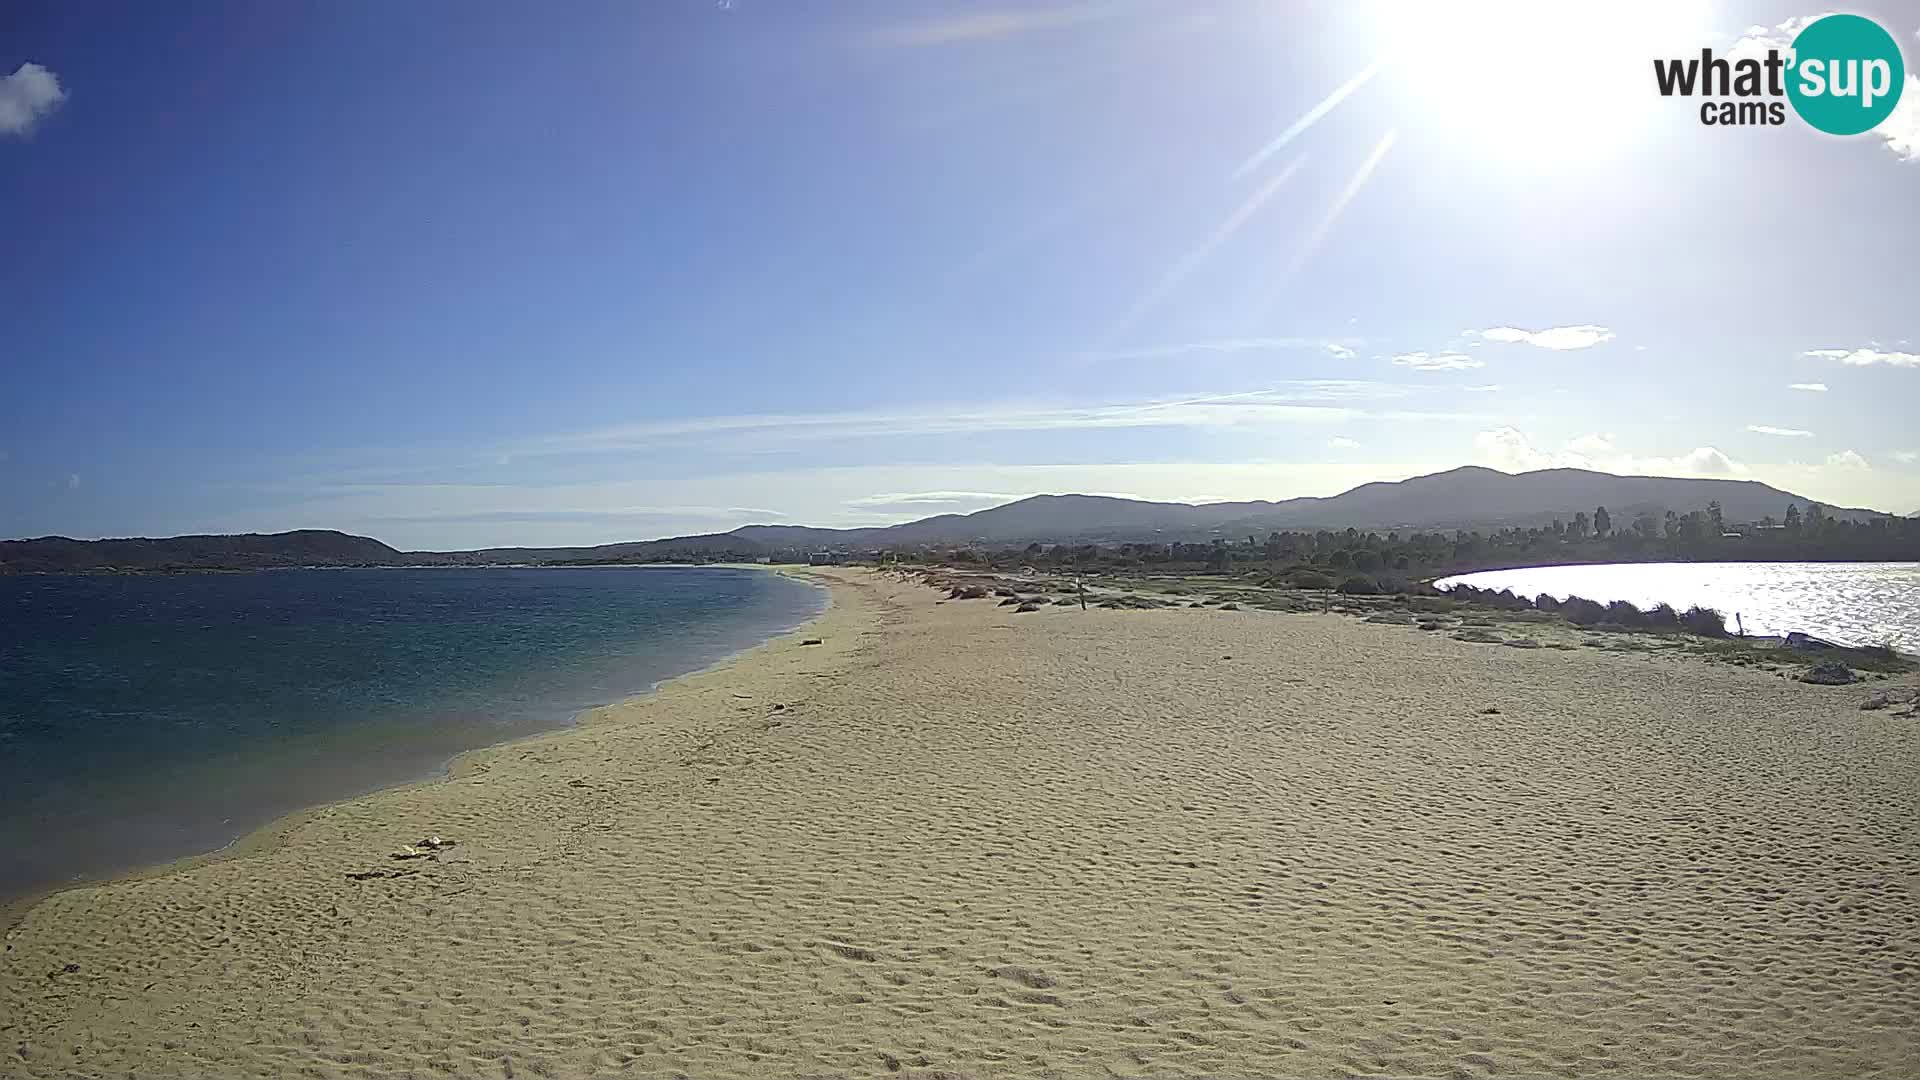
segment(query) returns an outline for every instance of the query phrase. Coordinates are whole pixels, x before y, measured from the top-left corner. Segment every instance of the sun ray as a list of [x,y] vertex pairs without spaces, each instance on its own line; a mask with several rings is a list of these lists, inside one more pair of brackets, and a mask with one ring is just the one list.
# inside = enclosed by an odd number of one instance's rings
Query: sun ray
[[1388,129],[1328,209],[1288,266],[1284,276],[1291,279],[1316,253],[1346,208],[1367,183],[1372,173],[1390,150],[1397,137],[1397,129]]
[[1234,172],[1231,178],[1237,180],[1246,176],[1297,137],[1302,134],[1370,80],[1381,70],[1385,63],[1384,58],[1377,58],[1302,116],[1279,136],[1255,153]]
[[1298,155],[1286,167],[1254,192],[1216,227],[1204,240],[1181,257],[1118,321],[1102,339],[1110,342],[1125,333],[1183,283],[1219,246],[1230,238],[1300,169],[1306,155]]

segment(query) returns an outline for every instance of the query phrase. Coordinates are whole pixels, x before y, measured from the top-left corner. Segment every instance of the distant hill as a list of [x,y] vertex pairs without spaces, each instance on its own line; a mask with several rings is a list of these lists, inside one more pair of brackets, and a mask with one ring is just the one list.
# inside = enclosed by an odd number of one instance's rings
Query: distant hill
[[721,533],[581,547],[543,548],[495,548],[453,552],[414,552],[406,556],[411,562],[423,565],[498,565],[670,561],[680,559],[747,558],[769,553],[769,546],[733,533]]
[[255,569],[314,566],[389,565],[409,561],[401,552],[376,540],[329,530],[302,530],[274,534],[196,535],[157,539],[136,538],[83,541],[61,537],[0,541],[0,573],[54,573],[111,570],[148,571],[160,570]]
[[[90,541],[55,538],[0,542],[0,572],[247,568],[359,565],[488,565],[743,559],[818,549],[845,550],[933,545],[1185,541],[1320,529],[1441,530],[1539,526],[1605,505],[1622,528],[1640,512],[1686,514],[1717,500],[1728,523],[1783,518],[1789,503],[1805,508],[1812,500],[1754,481],[1625,476],[1570,468],[1510,474],[1479,467],[1463,467],[1400,481],[1365,484],[1335,496],[1194,505],[1075,494],[1035,496],[965,515],[947,514],[886,527],[834,529],[787,525],[748,525],[734,531],[585,547],[484,549],[458,552],[400,552],[375,540],[331,531]],[[1828,516],[1851,521],[1890,517],[1875,510],[1828,507]]]
[[[1604,505],[1623,524],[1642,511],[1688,513],[1718,500],[1729,523],[1783,517],[1790,502],[1804,507],[1814,501],[1756,481],[1628,476],[1574,469],[1555,469],[1516,474],[1469,466],[1394,482],[1368,483],[1335,496],[1191,505],[1083,495],[1040,495],[965,515],[943,515],[883,528],[841,530],[783,526],[746,526],[730,534],[774,547],[867,545],[878,546],[967,543],[1187,540],[1283,530],[1346,529],[1467,529],[1541,525]],[[1831,517],[1855,520],[1889,516],[1869,509],[1827,508]]]

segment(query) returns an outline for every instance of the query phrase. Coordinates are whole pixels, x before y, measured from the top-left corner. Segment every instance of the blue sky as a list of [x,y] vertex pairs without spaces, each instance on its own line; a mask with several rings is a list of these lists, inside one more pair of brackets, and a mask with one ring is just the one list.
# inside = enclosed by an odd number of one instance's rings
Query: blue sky
[[[1839,504],[1918,510],[1920,89],[1875,133],[1837,140],[1805,127],[1703,128],[1694,102],[1657,97],[1649,60],[1781,40],[1808,6],[1668,3],[1606,10],[1379,4],[807,4],[662,0],[651,4],[6,5],[0,32],[0,536],[90,536],[335,527],[414,547],[603,542],[772,522],[879,524],[1051,490],[1190,500],[1294,497],[1468,463],[1750,477]],[[1880,20],[1920,65],[1920,7],[1886,2],[1850,8]]]

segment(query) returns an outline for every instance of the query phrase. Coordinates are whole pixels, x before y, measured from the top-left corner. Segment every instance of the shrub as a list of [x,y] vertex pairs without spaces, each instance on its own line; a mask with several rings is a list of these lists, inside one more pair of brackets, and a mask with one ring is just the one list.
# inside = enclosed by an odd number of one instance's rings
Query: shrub
[[1534,605],[1538,610],[1551,612],[1560,609],[1561,602],[1551,594],[1541,593],[1534,600]]
[[1606,620],[1608,612],[1607,608],[1596,602],[1579,596],[1570,596],[1560,605],[1560,613],[1575,625],[1592,626]]
[[1379,590],[1374,580],[1370,577],[1362,575],[1352,575],[1343,580],[1337,588],[1338,592],[1349,595],[1377,595]]
[[1856,676],[1846,663],[1836,660],[1823,660],[1818,663],[1807,673],[1800,677],[1800,681],[1828,685],[1845,685],[1855,681]]
[[1692,606],[1680,618],[1681,627],[1689,632],[1707,637],[1722,638],[1728,637],[1724,617],[1718,610],[1708,607]]
[[1332,588],[1334,582],[1327,576],[1316,571],[1302,569],[1291,572],[1288,576],[1288,583],[1294,588],[1311,590]]
[[1649,625],[1662,628],[1677,628],[1680,623],[1680,614],[1670,605],[1661,601],[1646,612]]
[[1608,604],[1606,610],[1609,621],[1615,622],[1627,627],[1645,626],[1647,622],[1646,614],[1632,603],[1622,600],[1616,600]]

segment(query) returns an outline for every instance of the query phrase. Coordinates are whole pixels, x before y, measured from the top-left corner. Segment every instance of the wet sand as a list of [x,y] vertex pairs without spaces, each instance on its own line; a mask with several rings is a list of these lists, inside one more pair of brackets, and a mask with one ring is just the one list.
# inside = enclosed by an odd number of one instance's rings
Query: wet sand
[[[300,814],[249,840],[244,853],[54,895],[23,915],[0,953],[0,1076],[270,1074],[313,1076],[1274,1075],[1912,1075],[1920,1061],[1920,723],[1856,708],[1867,689],[1806,686],[1752,670],[1633,653],[1504,649],[1332,616],[1213,610],[1108,611],[1059,606],[1023,614],[861,571],[833,571],[835,607],[803,630],[558,732],[462,756],[449,777]],[[433,833],[458,842],[435,858],[392,860],[391,851]]]

